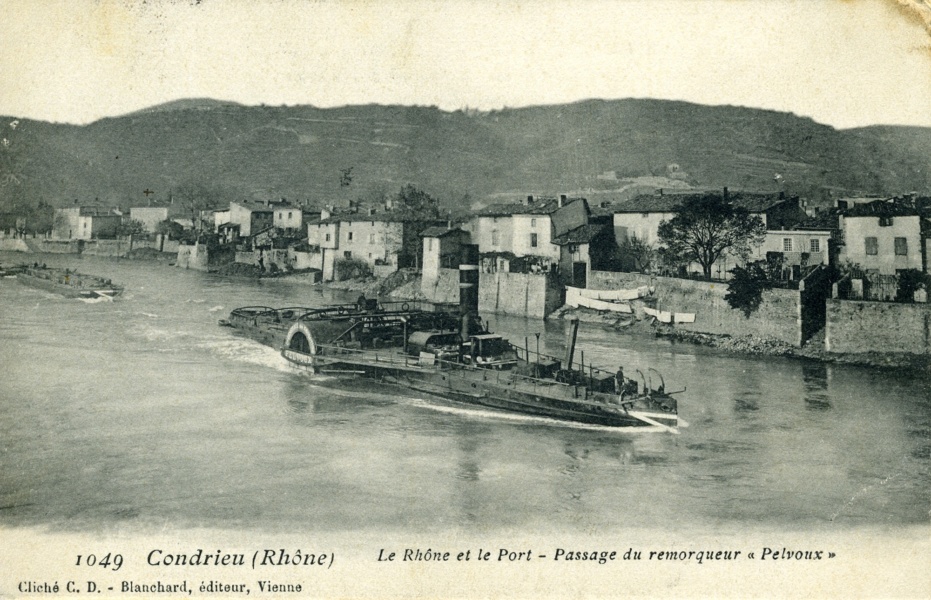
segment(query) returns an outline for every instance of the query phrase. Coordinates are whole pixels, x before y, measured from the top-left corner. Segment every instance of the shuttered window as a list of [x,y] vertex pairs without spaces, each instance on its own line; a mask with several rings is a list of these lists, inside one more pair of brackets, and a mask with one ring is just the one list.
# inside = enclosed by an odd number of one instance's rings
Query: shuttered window
[[903,237],[894,237],[894,249],[895,255],[900,256],[904,256],[908,254],[907,242],[907,238]]

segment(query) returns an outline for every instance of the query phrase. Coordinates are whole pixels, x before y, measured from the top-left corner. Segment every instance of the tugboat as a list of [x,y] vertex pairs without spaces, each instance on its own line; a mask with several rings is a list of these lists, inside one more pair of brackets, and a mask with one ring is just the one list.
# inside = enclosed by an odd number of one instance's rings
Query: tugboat
[[639,380],[626,377],[621,370],[612,373],[575,360],[575,345],[579,324],[577,320],[570,321],[565,356],[561,359],[531,351],[527,345],[520,347],[486,329],[478,315],[478,247],[466,245],[460,267],[460,302],[458,315],[447,307],[413,303],[383,304],[362,297],[356,304],[316,308],[289,308],[247,307],[236,309],[220,324],[236,328],[253,338],[279,349],[289,362],[317,373],[366,377],[456,401],[517,413],[566,421],[609,426],[638,427],[650,426],[660,430],[676,432],[678,423],[676,393],[665,391],[665,382],[656,370],[657,381],[639,371]]
[[85,299],[102,298],[112,299],[122,293],[123,287],[114,284],[111,280],[91,275],[81,274],[69,269],[50,268],[43,265],[34,264],[33,266],[25,266],[16,271],[16,277],[23,283],[30,286],[61,294],[70,298],[81,298]]

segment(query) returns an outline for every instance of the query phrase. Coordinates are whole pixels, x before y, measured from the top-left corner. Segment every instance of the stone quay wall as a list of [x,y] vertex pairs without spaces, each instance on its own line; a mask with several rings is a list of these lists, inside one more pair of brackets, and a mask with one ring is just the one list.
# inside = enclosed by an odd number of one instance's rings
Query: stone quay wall
[[924,303],[911,304],[858,300],[828,299],[825,335],[825,349],[834,353],[864,353],[871,352],[904,353],[927,355],[931,354],[931,305]]

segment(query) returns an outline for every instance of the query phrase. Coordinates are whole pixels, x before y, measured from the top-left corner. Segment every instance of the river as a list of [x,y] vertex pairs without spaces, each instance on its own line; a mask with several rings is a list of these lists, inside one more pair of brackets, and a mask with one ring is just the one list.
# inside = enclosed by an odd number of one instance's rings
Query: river
[[[291,367],[277,352],[216,325],[234,307],[245,305],[315,305],[346,300],[348,296],[297,282],[230,280],[156,263],[47,254],[40,261],[110,278],[127,286],[125,295],[113,302],[66,299],[5,278],[0,284],[0,524],[82,531],[120,526],[245,528],[262,530],[375,531],[380,529],[493,531],[503,529],[605,531],[636,523],[680,528],[765,527],[822,531],[928,525],[931,495],[931,381],[913,374],[767,357],[748,357],[641,336],[632,336],[582,324],[578,342],[587,362],[632,372],[653,367],[665,375],[667,390],[687,388],[679,397],[680,415],[689,423],[678,435],[573,425],[479,409],[366,382],[316,378]],[[565,324],[484,315],[517,343],[539,331],[542,351],[561,353]],[[23,255],[4,254],[0,263],[16,263]]]

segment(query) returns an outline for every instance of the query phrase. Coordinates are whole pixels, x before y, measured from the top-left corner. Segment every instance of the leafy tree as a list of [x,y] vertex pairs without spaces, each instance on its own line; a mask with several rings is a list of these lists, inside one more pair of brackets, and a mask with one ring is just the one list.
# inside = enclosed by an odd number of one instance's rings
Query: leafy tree
[[134,235],[140,235],[146,232],[146,229],[144,223],[135,219],[131,219],[121,223],[116,232],[118,236],[122,236],[124,237]]
[[745,209],[734,206],[718,194],[708,194],[699,197],[691,197],[679,207],[677,214],[671,219],[660,224],[658,231],[660,242],[665,245],[668,255],[683,263],[696,262],[701,265],[706,279],[711,279],[712,265],[727,251],[746,259],[752,248],[762,242],[766,229],[762,219],[752,215]]
[[335,278],[338,282],[350,279],[359,279],[371,277],[372,273],[372,269],[370,265],[363,260],[356,258],[338,258],[334,264]]
[[914,294],[917,290],[922,289],[928,290],[931,286],[931,276],[917,269],[908,269],[899,271],[897,279],[897,291],[895,301],[900,302],[909,303],[914,302]]
[[403,186],[393,200],[394,210],[408,214],[412,217],[427,220],[440,218],[440,213],[438,201],[427,193],[410,184]]
[[183,232],[183,228],[180,224],[169,219],[167,219],[160,222],[156,225],[156,233],[167,235],[171,239],[180,239]]
[[652,265],[655,254],[655,250],[652,244],[637,236],[633,235],[624,240],[620,247],[620,252],[622,264],[626,270],[644,272],[648,271]]
[[745,267],[738,266],[731,270],[733,277],[729,282],[729,288],[724,298],[732,308],[742,310],[746,318],[761,305],[763,290],[769,287],[769,278],[766,271],[759,262],[748,263]]

